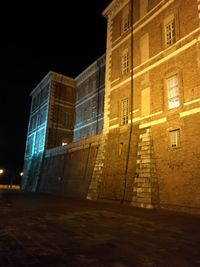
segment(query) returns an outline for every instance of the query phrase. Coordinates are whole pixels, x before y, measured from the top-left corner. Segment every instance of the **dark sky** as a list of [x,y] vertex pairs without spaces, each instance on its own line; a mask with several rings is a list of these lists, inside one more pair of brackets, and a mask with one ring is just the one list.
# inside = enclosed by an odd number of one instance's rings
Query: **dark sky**
[[0,24],[0,64],[1,68],[0,75],[0,121],[1,125],[0,138],[0,168],[5,168],[14,171],[21,171],[23,166],[23,160],[31,100],[30,93],[46,74],[50,70],[75,78],[82,71],[105,52],[106,46],[106,19],[102,16],[102,12],[112,0],[82,0],[62,1],[40,1],[42,4],[35,1],[23,1],[20,5],[19,1],[15,4],[9,1],[1,7]]

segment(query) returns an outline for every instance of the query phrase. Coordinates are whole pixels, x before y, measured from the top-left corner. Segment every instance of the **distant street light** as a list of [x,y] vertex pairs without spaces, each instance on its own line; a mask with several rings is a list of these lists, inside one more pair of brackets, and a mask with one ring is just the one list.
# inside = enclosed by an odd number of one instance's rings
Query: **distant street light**
[[0,169],[0,175],[4,173],[4,170],[2,169]]
[[21,171],[20,176],[23,176],[23,172],[22,173]]

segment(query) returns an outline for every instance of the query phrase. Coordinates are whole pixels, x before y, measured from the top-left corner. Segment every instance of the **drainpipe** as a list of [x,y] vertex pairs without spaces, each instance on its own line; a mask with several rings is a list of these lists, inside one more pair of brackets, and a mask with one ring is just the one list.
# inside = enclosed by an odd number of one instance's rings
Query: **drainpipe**
[[133,0],[130,0],[130,15],[131,31],[131,35],[130,40],[131,44],[130,59],[130,73],[131,77],[130,86],[130,120],[131,120],[130,124],[130,128],[128,140],[127,154],[126,161],[124,177],[124,185],[122,198],[121,203],[124,203],[125,199],[126,192],[127,186],[127,177],[129,164],[130,152],[132,136],[133,124],[132,122],[133,118],[133,79]]

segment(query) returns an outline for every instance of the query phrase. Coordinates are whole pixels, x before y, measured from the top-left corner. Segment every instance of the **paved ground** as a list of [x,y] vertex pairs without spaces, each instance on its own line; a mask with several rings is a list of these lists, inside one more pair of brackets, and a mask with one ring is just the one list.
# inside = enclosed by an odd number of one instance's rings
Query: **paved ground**
[[22,194],[11,192],[0,191],[0,266],[17,266],[22,267],[39,266],[96,267],[141,267],[145,266],[162,267],[181,267],[200,266],[200,217],[192,215],[180,214],[173,212],[143,210],[121,205],[65,199],[60,197],[30,194]]

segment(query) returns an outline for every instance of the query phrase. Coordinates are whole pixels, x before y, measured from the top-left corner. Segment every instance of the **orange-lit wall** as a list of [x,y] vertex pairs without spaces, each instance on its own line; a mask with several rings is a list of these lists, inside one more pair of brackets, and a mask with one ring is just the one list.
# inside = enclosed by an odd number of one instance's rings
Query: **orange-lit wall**
[[[131,35],[131,27],[124,34],[121,29],[123,10],[131,3],[128,1],[112,2],[104,14],[108,20],[108,33],[107,41],[108,45],[107,54],[110,64],[106,66],[107,77],[106,84],[106,97],[105,102],[109,104],[108,110],[109,124],[108,132],[105,136],[105,142],[102,155],[101,170],[99,174],[99,199],[124,200],[134,205],[133,197],[134,191],[143,192],[146,185],[141,178],[140,183],[135,182],[139,175],[137,167],[140,134],[146,129],[150,129],[153,143],[153,160],[155,160],[157,185],[159,197],[157,201],[158,206],[177,209],[196,210],[200,209],[200,198],[199,194],[200,186],[199,179],[200,173],[199,169],[200,141],[199,137],[200,127],[200,33],[197,1],[157,1],[149,0],[149,7],[145,16],[141,18],[139,14],[140,6],[139,1],[133,1],[133,35]],[[168,96],[166,84],[167,77],[178,74],[179,102],[179,108],[168,109]],[[164,24],[168,17],[174,15],[176,30],[176,42],[166,49],[165,38]],[[120,102],[127,97],[129,101],[129,123],[125,125],[120,125],[121,117]],[[169,148],[169,131],[180,128],[180,147],[176,149]],[[148,39],[149,59],[145,62],[141,62],[141,37],[148,32]],[[145,117],[142,112],[142,90],[150,88],[149,114]],[[128,50],[129,56],[129,67],[133,66],[133,73],[130,68],[128,73],[122,75],[122,54],[124,50]],[[142,194],[137,195],[140,203],[142,195],[144,202],[154,197],[154,193]],[[132,132],[130,140],[131,117],[132,110]],[[129,139],[131,143],[129,154],[127,154]],[[149,192],[153,192],[154,188],[148,185]],[[131,107],[131,87],[133,98]],[[150,176],[155,174],[148,172]],[[122,146],[124,151],[120,152]],[[91,194],[95,199],[95,194]]]

